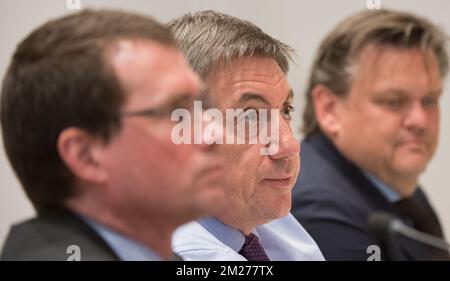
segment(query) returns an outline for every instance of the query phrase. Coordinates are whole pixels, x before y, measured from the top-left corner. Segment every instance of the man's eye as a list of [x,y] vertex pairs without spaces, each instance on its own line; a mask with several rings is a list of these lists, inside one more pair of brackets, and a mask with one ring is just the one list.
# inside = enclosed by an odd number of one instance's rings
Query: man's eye
[[422,105],[425,107],[431,107],[437,104],[437,99],[433,97],[427,97],[422,100]]
[[295,108],[293,106],[289,105],[283,108],[281,113],[282,113],[283,118],[290,120],[291,120],[292,116],[291,115],[293,111],[294,113]]
[[401,104],[402,103],[398,100],[389,100],[388,102],[387,100],[387,105],[391,107],[399,107]]
[[383,106],[391,110],[395,110],[399,109],[402,105],[403,104],[402,100],[398,99],[387,99],[385,100],[381,100],[380,103]]

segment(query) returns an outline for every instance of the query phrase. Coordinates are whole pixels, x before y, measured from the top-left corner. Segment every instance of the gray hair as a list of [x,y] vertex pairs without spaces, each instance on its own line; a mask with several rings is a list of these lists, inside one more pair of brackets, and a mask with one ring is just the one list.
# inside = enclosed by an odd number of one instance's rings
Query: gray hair
[[284,73],[287,74],[289,67],[289,62],[292,58],[294,51],[291,47],[268,35],[251,22],[239,19],[235,17],[213,11],[202,11],[193,14],[189,13],[175,19],[168,23],[168,27],[172,32],[178,44],[179,49],[184,53],[193,69],[204,79],[221,63],[228,63],[237,58],[254,56],[269,57],[274,58]]
[[438,59],[440,73],[443,78],[447,74],[449,61],[446,46],[448,38],[445,33],[427,19],[407,13],[388,10],[368,10],[354,14],[347,18],[333,29],[323,41],[315,57],[307,90],[307,101],[303,115],[303,126],[302,131],[307,137],[320,131],[312,102],[311,92],[315,86],[320,84],[325,86],[338,96],[345,96],[351,87],[352,70],[362,49],[368,45],[385,46],[391,46],[401,48],[419,48],[423,51],[432,50]]

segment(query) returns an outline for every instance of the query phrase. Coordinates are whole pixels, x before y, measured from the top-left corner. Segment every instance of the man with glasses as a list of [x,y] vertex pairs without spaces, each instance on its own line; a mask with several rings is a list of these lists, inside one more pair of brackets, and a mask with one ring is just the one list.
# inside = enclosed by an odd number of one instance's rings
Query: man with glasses
[[[177,226],[213,211],[222,200],[223,192],[218,179],[223,173],[222,163],[209,144],[175,145],[171,139],[172,122],[170,113],[177,108],[191,109],[201,90],[201,83],[178,51],[168,30],[150,18],[122,12],[106,11],[85,11],[50,21],[34,31],[18,46],[3,82],[1,101],[1,123],[5,148],[10,161],[28,196],[38,213],[37,217],[12,227],[2,252],[1,260],[172,260],[171,235]],[[79,257],[72,257],[75,251]]]

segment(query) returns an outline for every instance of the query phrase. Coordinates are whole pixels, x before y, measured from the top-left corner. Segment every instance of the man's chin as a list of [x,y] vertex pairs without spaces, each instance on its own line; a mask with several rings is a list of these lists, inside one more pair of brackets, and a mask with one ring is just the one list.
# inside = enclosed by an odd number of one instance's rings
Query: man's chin
[[267,215],[265,224],[273,220],[279,219],[286,216],[290,213],[291,205],[291,203],[289,202],[284,205],[280,205],[275,208],[272,208],[273,211],[269,214]]
[[[410,162],[404,161],[401,162],[396,165],[395,170],[397,170],[397,173],[404,176],[404,177],[408,177],[412,178],[413,177],[417,177],[421,174],[426,170],[426,164],[428,164],[424,161],[422,162],[418,162],[416,158],[416,160],[411,159],[411,161]],[[417,162],[412,162],[415,161]]]

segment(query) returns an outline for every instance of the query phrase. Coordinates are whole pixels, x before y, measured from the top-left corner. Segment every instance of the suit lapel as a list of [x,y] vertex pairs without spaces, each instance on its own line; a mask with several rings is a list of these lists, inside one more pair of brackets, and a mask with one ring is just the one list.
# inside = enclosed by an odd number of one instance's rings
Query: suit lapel
[[[361,170],[343,156],[331,142],[322,134],[315,134],[306,140],[326,159],[350,182],[354,191],[363,197],[366,203],[370,208],[367,216],[374,211],[382,211],[387,212],[401,219],[410,226],[412,226],[411,221],[407,218],[392,204],[385,197],[366,177]],[[389,252],[389,258],[393,260],[414,260],[431,258],[426,247],[412,240],[404,238],[395,238],[385,244]],[[422,193],[419,189],[417,192]]]

